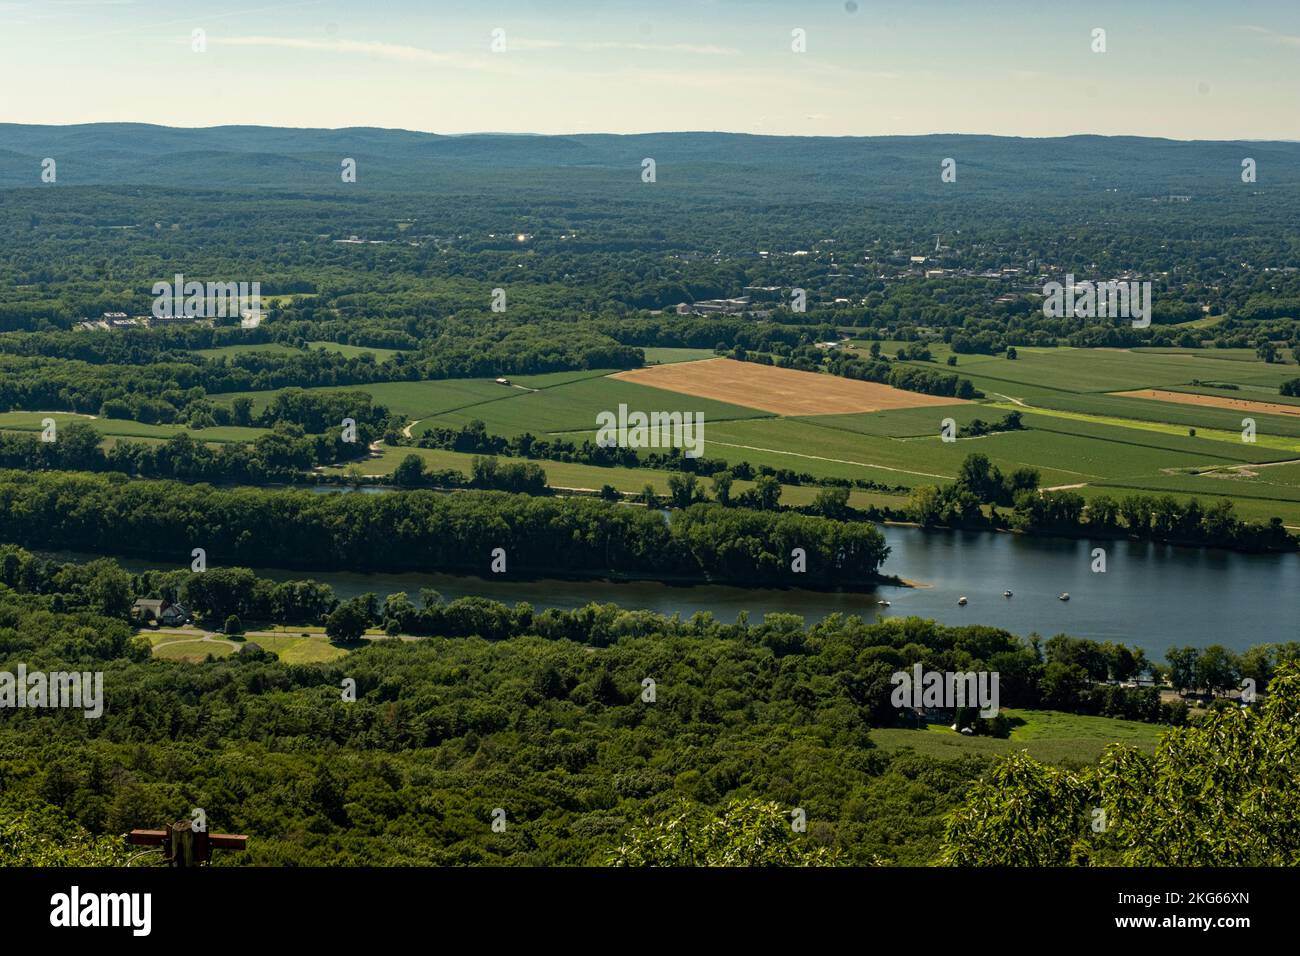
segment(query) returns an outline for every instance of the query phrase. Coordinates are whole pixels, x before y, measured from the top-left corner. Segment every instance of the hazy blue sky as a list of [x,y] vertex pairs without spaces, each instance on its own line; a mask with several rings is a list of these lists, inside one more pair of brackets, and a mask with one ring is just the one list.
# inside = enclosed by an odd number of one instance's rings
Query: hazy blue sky
[[[844,135],[962,132],[1037,136],[1077,133],[1156,135],[1188,139],[1300,139],[1300,3],[1295,0],[1103,0],[964,0],[604,0],[465,0],[349,0],[0,0],[0,121],[32,123],[139,121],[171,125],[384,126],[450,133],[480,131],[543,132],[698,130]],[[1106,53],[1092,53],[1092,30],[1106,29]],[[792,29],[806,31],[806,53],[791,52]],[[191,52],[193,29],[206,31],[206,53]],[[492,32],[504,30],[505,52],[491,51]]]

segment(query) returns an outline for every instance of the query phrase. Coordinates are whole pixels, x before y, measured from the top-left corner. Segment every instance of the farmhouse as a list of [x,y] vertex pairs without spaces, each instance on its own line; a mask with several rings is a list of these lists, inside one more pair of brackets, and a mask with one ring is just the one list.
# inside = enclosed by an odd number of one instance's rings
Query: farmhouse
[[189,620],[188,610],[182,605],[172,603],[165,599],[137,599],[131,609],[132,617],[143,623],[153,621],[172,626],[183,624]]

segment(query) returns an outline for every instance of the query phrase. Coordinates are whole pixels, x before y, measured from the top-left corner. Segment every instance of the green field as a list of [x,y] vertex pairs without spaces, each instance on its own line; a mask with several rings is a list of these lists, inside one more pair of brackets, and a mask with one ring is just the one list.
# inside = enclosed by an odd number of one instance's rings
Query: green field
[[850,414],[807,416],[796,419],[823,428],[836,428],[863,435],[890,437],[926,437],[939,435],[944,418],[952,418],[960,430],[976,419],[991,423],[1004,417],[1005,411],[980,404],[965,404]]
[[[1207,348],[1193,349],[1173,347],[1136,347],[1130,350],[1134,353],[1196,356],[1202,359],[1253,362],[1259,361],[1255,348]],[[1300,375],[1300,369],[1293,368],[1295,360],[1290,349],[1279,346],[1277,350],[1282,360],[1293,365],[1292,372]],[[1218,321],[1201,320],[1180,324],[1179,328],[1203,327],[1202,323],[1209,325],[1216,324],[1224,318],[1220,316],[1214,318]]]
[[1148,753],[1153,753],[1160,734],[1168,727],[1139,722],[1045,711],[1004,709],[1004,715],[1023,722],[1015,727],[1008,739],[962,735],[943,725],[931,724],[923,729],[886,728],[871,730],[871,738],[886,751],[908,746],[924,755],[954,758],[972,754],[999,756],[1023,749],[1042,762],[1057,763],[1067,759],[1095,762],[1109,744],[1118,743],[1134,746]]
[[[594,439],[596,414],[627,404],[630,410],[701,411],[705,417],[705,457],[807,473],[822,478],[862,479],[904,489],[953,480],[967,454],[980,451],[1005,472],[1026,466],[1039,470],[1042,487],[1080,487],[1118,496],[1139,492],[1230,497],[1242,517],[1261,520],[1279,515],[1289,524],[1300,524],[1297,467],[1277,466],[1254,473],[1225,472],[1234,466],[1300,460],[1300,417],[1256,414],[1256,442],[1243,442],[1241,412],[1108,394],[1122,390],[1165,388],[1296,404],[1277,395],[1277,384],[1296,375],[1297,367],[1259,362],[1250,350],[1091,350],[1067,348],[1022,348],[1016,361],[990,355],[960,355],[958,370],[987,395],[981,403],[867,413],[785,418],[727,403],[695,398],[609,377],[607,370],[582,370],[512,378],[510,387],[486,379],[380,383],[357,387],[413,422],[410,433],[417,438],[427,426],[459,427],[481,419],[491,434],[562,434],[575,440]],[[623,491],[639,491],[647,482],[666,491],[665,473],[540,462],[556,487],[597,488],[606,482]],[[980,436],[961,434],[975,418],[993,424],[1011,410],[1020,411],[1025,430]],[[705,349],[649,349],[649,360],[686,361],[713,356]],[[421,451],[431,467],[468,468],[468,460],[444,457],[453,453]],[[105,434],[169,435],[162,427],[118,424]],[[388,473],[397,461],[387,449],[381,458],[361,465],[363,473]],[[945,417],[958,423],[958,441],[946,444],[937,434]],[[789,488],[785,500],[792,504],[810,500],[816,490]],[[276,392],[249,393],[261,409]],[[215,428],[203,434],[213,440],[234,440]],[[1235,390],[1190,383],[1194,381],[1239,385]],[[929,344],[938,359],[948,354],[941,342]],[[942,362],[914,364],[946,370]],[[904,343],[883,343],[886,354]],[[896,505],[900,499],[891,494],[883,502]],[[213,397],[229,403],[234,394]]]
[[1021,467],[1037,467],[1045,486],[1050,486],[1158,473],[1165,469],[1236,461],[1223,455],[1210,457],[1185,451],[1032,428],[977,437],[943,443],[937,435],[908,439],[856,434],[841,428],[826,428],[804,421],[780,420],[724,423],[706,431],[706,455],[794,469],[829,477],[863,477],[903,484],[929,484],[954,478],[963,460],[972,452],[984,453],[1005,472]]
[[[1054,349],[1018,349],[1018,358],[959,356],[959,368],[964,365],[974,374],[986,380],[1082,393],[1097,393],[1186,384],[1195,379],[1276,385],[1296,376],[1296,367],[1244,361],[1228,367],[1221,359],[1202,358],[1196,351],[1174,354],[1097,349],[1058,348]],[[932,363],[910,363],[929,368]]]
[[[654,487],[657,494],[667,494],[670,471],[658,469],[636,469],[551,461],[536,461],[546,473],[548,484],[554,488],[598,490],[606,483],[627,494],[638,494],[648,484]],[[474,455],[447,450],[384,446],[377,457],[344,467],[324,469],[327,474],[359,473],[363,476],[382,476],[390,474],[407,454],[415,454],[424,461],[430,470],[455,469],[468,476]],[[850,494],[850,502],[854,507],[865,508],[876,506],[900,507],[906,500],[899,496],[855,490]],[[782,504],[798,506],[810,504],[822,488],[815,486],[783,485]],[[749,481],[735,481],[731,493],[736,496],[755,484]],[[700,478],[700,486],[708,492],[711,488],[710,478]],[[500,459],[504,461],[517,461],[522,459]]]
[[[413,382],[385,382],[345,387],[326,387],[307,389],[313,392],[363,391],[372,395],[376,403],[387,406],[394,413],[415,419],[473,405],[500,400],[524,393],[484,379],[457,379]],[[212,400],[229,406],[238,397],[245,396],[253,399],[253,410],[256,415],[266,408],[283,389],[214,394]]]
[[583,370],[569,370],[556,372],[510,377],[512,384],[531,389],[545,389],[589,379],[600,378],[610,374],[616,370],[606,369],[587,369]]
[[646,364],[666,364],[715,358],[717,354],[711,349],[670,347],[651,347],[644,349]]
[[300,632],[273,634],[257,633],[247,637],[227,639],[220,636],[211,640],[189,639],[183,634],[175,632],[145,632],[154,650],[154,656],[161,659],[202,663],[209,655],[219,658],[228,657],[246,643],[255,643],[264,650],[276,654],[284,663],[301,664],[328,662],[344,656],[348,649],[332,644],[321,632],[304,638]]
[[24,432],[40,432],[43,428],[42,419],[54,418],[56,430],[74,423],[85,423],[106,437],[121,437],[165,440],[179,433],[186,433],[196,440],[208,443],[251,442],[268,433],[268,429],[234,426],[220,426],[197,430],[182,424],[155,425],[120,419],[94,418],[63,412],[0,412],[0,430]]
[[475,419],[484,421],[490,433],[512,436],[526,432],[538,434],[595,430],[597,414],[603,411],[617,412],[620,404],[626,404],[630,411],[702,412],[707,435],[711,423],[731,420],[770,417],[769,413],[722,402],[703,399],[607,377],[578,380],[533,392],[515,390],[515,394],[503,400],[447,412],[419,421],[412,429],[412,435],[419,436],[424,428],[436,425],[460,427]]
[[345,656],[348,652],[346,648],[335,645],[322,635],[309,637],[303,637],[299,634],[270,635],[259,632],[246,638],[247,643],[255,643],[264,650],[275,654],[284,663],[295,664],[323,663]]
[[216,641],[186,640],[174,635],[165,635],[172,639],[163,643],[154,642],[154,656],[161,659],[178,661],[201,662],[210,655],[219,658],[228,657],[236,651],[229,644]]
[[397,349],[360,346],[330,342],[316,341],[307,343],[309,349],[332,352],[351,358],[366,354],[373,355],[376,362],[383,362],[402,351]]
[[[195,350],[194,354],[210,359],[227,358],[249,353],[292,354],[298,351],[290,346],[277,343],[260,343],[256,344],[241,344],[205,349]],[[382,362],[401,351],[396,349],[365,347],[322,341],[307,342],[308,349],[333,352],[348,357],[354,357],[364,354],[372,354],[377,362]]]
[[1203,383],[1199,385],[1174,386],[1167,389],[1171,391],[1207,395],[1231,399],[1265,402],[1291,406],[1300,406],[1300,396],[1287,396],[1279,394],[1278,390],[1270,386],[1250,385],[1243,385],[1235,389],[1225,388]]

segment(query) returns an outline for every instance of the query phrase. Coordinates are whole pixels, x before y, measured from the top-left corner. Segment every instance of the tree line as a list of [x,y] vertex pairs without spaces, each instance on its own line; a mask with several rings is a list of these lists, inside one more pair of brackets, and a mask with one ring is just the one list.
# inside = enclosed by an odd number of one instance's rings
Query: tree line
[[[888,514],[928,526],[1005,527],[1037,534],[1128,536],[1139,539],[1250,551],[1293,551],[1298,541],[1288,533],[1279,517],[1262,524],[1238,519],[1232,501],[1222,498],[1203,506],[1196,497],[1183,502],[1171,495],[1132,494],[1119,499],[1103,494],[1086,499],[1074,491],[1040,491],[1038,470],[1025,467],[1006,475],[983,454],[975,453],[965,458],[956,481],[945,486],[917,486],[905,507]],[[1011,507],[1010,515],[999,514],[997,506]]]
[[[889,550],[875,526],[783,512],[761,512],[700,503],[666,518],[657,511],[591,499],[538,497],[487,491],[439,492],[419,490],[376,495],[316,494],[298,490],[226,489],[164,481],[127,480],[124,476],[0,471],[0,519],[11,541],[28,546],[167,558],[188,564],[192,548],[205,548],[211,563],[350,570],[444,570],[489,575],[495,562],[505,575],[604,574],[720,581],[742,585],[831,586],[874,581]],[[806,571],[791,570],[798,559]]]

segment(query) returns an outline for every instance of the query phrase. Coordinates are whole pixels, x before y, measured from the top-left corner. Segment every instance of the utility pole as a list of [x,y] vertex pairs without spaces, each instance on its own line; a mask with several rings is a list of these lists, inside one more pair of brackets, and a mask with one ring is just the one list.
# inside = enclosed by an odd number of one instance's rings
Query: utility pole
[[234,834],[210,834],[205,830],[195,830],[191,820],[185,820],[168,825],[163,830],[132,830],[127,836],[128,844],[140,846],[162,846],[166,864],[173,867],[192,867],[209,865],[213,849],[240,851],[246,850],[247,836]]

